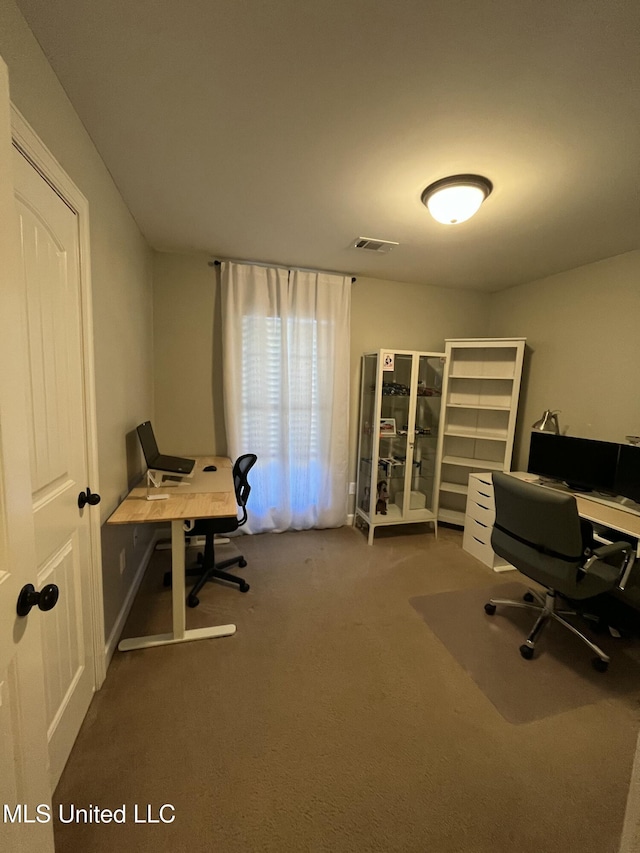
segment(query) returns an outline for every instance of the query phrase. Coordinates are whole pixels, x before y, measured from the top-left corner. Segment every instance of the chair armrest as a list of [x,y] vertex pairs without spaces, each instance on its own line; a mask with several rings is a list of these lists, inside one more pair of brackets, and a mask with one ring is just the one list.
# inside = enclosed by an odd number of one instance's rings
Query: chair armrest
[[600,559],[604,559],[609,556],[631,550],[633,550],[633,546],[630,542],[624,541],[618,541],[620,542],[609,543],[592,550],[592,558]]
[[616,554],[623,554],[624,558],[619,569],[620,576],[623,573],[628,576],[629,563],[632,563],[635,556],[635,548],[631,543],[624,541],[618,541],[620,542],[610,543],[593,550],[591,555],[581,568],[581,572],[588,573],[592,566],[596,563]]

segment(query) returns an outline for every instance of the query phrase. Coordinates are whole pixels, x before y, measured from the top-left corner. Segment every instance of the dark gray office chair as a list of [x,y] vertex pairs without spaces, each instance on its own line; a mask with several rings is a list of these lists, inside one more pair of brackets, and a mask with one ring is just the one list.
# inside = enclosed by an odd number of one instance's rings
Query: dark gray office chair
[[[575,496],[521,480],[508,474],[494,473],[493,478],[496,516],[491,541],[494,551],[527,577],[546,587],[546,596],[532,589],[524,597],[524,602],[494,598],[485,605],[486,614],[493,615],[497,606],[512,606],[536,610],[540,614],[520,653],[526,660],[533,657],[537,638],[551,618],[558,621],[586,643],[596,654],[593,664],[598,671],[605,672],[610,659],[602,650],[564,617],[586,615],[581,603],[613,590],[630,569],[635,550],[629,542],[617,542],[594,548],[593,529],[589,522],[579,517]],[[568,602],[573,610],[556,610],[558,596]],[[618,565],[603,561],[617,557]]]
[[[236,564],[241,568],[247,565],[243,554],[220,562],[215,561],[215,535],[231,533],[247,522],[248,517],[246,507],[251,489],[248,480],[248,473],[257,460],[256,454],[244,454],[237,459],[233,467],[233,477],[237,503],[241,510],[241,518],[225,518],[197,519],[188,533],[189,537],[205,536],[205,546],[198,565],[185,571],[187,576],[199,576],[197,581],[187,596],[187,606],[196,607],[199,603],[198,593],[208,581],[218,579],[237,584],[242,593],[249,591],[250,586],[244,579],[227,572],[226,569]],[[171,582],[171,572],[166,572],[164,582],[168,586]]]

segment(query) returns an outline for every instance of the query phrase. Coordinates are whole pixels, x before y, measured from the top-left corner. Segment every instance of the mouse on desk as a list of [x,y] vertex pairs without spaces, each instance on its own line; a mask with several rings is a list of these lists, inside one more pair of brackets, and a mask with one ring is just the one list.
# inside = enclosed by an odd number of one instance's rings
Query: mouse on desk
[[214,465],[209,465],[205,467],[204,466],[203,471],[217,471],[217,467]]

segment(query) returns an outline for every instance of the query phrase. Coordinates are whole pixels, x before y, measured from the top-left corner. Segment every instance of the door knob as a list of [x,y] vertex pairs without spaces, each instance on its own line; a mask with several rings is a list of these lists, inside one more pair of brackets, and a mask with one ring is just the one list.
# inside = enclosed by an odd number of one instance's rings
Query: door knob
[[56,605],[59,595],[59,588],[54,584],[47,584],[40,592],[36,592],[33,584],[26,584],[22,589],[19,595],[17,603],[17,614],[22,617],[27,616],[33,607],[37,606],[40,610],[45,611],[51,610]]
[[92,506],[97,504],[101,501],[101,496],[96,493],[92,493],[88,486],[85,492],[80,492],[78,496],[78,507],[82,510],[87,503]]

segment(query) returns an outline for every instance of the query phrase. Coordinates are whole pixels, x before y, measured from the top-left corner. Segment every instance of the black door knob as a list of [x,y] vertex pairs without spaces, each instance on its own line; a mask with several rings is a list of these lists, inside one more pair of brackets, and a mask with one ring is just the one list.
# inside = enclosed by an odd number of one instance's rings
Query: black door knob
[[26,584],[22,589],[19,595],[17,603],[17,614],[22,617],[27,616],[33,607],[37,606],[40,610],[45,611],[51,610],[56,605],[59,595],[59,588],[54,584],[47,584],[40,592],[36,592],[33,584]]
[[78,507],[82,510],[87,503],[92,506],[96,505],[101,501],[101,496],[96,493],[92,493],[88,486],[85,492],[80,492],[78,496]]

